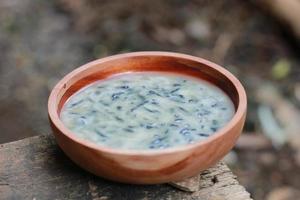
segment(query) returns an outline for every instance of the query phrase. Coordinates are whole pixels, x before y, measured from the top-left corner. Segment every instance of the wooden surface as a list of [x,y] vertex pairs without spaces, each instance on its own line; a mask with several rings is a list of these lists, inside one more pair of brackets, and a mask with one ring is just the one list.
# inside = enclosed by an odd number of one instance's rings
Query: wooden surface
[[10,143],[0,145],[0,200],[13,199],[90,199],[99,200],[122,199],[127,200],[143,199],[147,200],[168,199],[179,199],[194,200],[198,199],[205,200],[250,200],[249,194],[238,182],[236,178],[225,164],[220,163],[216,166],[205,171],[200,176],[200,189],[194,193],[184,192],[166,184],[162,185],[151,185],[147,186],[123,184],[108,181],[97,177],[84,171],[71,162],[58,147],[53,137],[49,135],[45,136],[38,136]]

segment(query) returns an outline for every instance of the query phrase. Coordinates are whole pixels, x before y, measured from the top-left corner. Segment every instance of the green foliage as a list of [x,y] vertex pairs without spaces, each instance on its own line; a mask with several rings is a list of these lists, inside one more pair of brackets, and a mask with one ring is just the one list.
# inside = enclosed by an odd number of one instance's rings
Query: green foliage
[[271,74],[273,78],[278,80],[286,78],[290,73],[291,69],[291,63],[287,60],[285,59],[281,59],[277,61],[273,66],[271,72]]

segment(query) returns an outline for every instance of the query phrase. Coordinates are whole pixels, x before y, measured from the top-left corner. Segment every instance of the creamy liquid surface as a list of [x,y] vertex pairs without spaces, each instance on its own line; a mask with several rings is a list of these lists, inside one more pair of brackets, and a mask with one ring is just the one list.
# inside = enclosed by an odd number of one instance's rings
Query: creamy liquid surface
[[60,116],[62,121],[66,127],[79,137],[90,141],[100,145],[118,149],[131,149],[135,150],[150,149],[162,149],[194,143],[205,139],[216,132],[231,120],[235,112],[234,105],[228,96],[219,88],[205,81],[186,76],[170,74],[171,73],[150,73],[131,73],[113,76],[107,79],[95,82],[85,87],[74,94],[70,97],[63,107]]

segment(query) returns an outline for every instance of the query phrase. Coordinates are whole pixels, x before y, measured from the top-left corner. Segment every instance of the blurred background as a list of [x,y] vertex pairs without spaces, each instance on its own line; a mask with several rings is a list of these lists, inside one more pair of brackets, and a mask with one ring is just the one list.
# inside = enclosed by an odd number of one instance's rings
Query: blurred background
[[150,50],[173,51],[203,57],[224,66],[240,79],[247,91],[249,104],[247,120],[244,131],[235,148],[225,159],[240,181],[256,200],[295,200],[300,198],[300,25],[300,0],[261,0],[257,1],[227,0],[222,1],[214,0],[164,0],[129,0],[125,1],[119,0],[55,0],[51,1],[33,0],[0,0],[0,144],[35,135],[50,133],[47,116],[47,100],[49,93],[56,82],[73,69],[89,61],[110,55],[125,52]]

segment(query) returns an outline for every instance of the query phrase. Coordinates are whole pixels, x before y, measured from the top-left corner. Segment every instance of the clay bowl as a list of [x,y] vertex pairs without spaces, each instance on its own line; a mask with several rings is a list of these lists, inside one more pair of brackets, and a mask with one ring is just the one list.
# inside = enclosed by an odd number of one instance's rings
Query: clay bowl
[[[97,60],[84,65],[78,68],[67,75],[54,87],[49,98],[48,107],[48,113],[53,132],[59,145],[68,157],[81,167],[94,174],[108,179],[120,182],[140,184],[147,184],[162,183],[180,180],[195,175],[213,165],[223,157],[234,145],[241,131],[244,124],[247,104],[246,95],[243,87],[239,81],[229,72],[216,64],[200,58],[177,53],[159,52],[137,52],[112,56]],[[136,71],[159,71],[174,72],[189,75],[209,81],[225,91],[232,100],[236,108],[236,112],[233,118],[228,124],[213,135],[202,141],[183,146],[160,150],[121,150],[100,146],[88,141],[79,138],[64,126],[59,116],[62,107],[65,102],[72,94],[88,84],[115,74]]]

